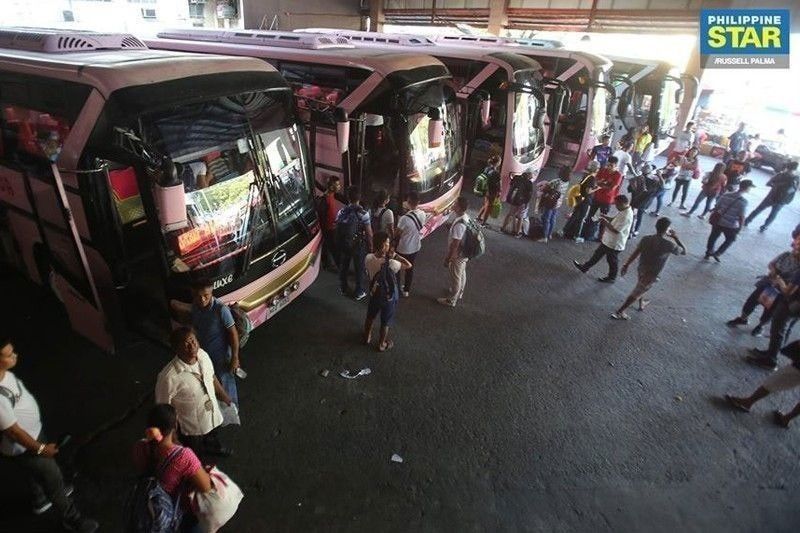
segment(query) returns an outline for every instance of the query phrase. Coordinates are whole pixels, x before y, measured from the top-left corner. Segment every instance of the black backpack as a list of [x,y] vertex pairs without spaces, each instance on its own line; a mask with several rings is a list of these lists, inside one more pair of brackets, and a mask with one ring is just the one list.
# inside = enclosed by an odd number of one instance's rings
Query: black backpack
[[382,219],[384,215],[389,209],[388,207],[384,207],[379,210],[376,215],[371,218],[371,225],[374,234],[381,230],[381,225]]
[[386,257],[380,270],[376,273],[371,282],[371,292],[373,296],[377,296],[380,302],[396,300],[398,293],[397,280],[394,272],[389,268],[390,260]]
[[361,222],[360,217],[364,212],[362,207],[355,205],[348,205],[338,214],[336,227],[337,243],[339,247],[351,251],[353,251],[364,242],[365,234],[364,224]]

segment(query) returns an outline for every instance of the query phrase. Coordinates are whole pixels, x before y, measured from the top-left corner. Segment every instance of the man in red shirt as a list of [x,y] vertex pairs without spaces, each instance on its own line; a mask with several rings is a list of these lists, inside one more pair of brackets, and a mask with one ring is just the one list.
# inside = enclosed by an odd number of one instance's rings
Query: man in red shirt
[[336,196],[341,190],[341,184],[338,176],[332,175],[328,179],[325,194],[316,198],[317,211],[323,235],[322,253],[321,262],[324,269],[337,272],[339,267],[339,257],[336,248],[336,217],[339,210],[338,203]]
[[622,175],[617,169],[618,159],[614,155],[608,158],[605,166],[599,170],[596,176],[596,185],[598,188],[592,198],[592,205],[588,213],[586,220],[587,222],[592,219],[598,210],[603,214],[607,214],[617,195],[622,182]]

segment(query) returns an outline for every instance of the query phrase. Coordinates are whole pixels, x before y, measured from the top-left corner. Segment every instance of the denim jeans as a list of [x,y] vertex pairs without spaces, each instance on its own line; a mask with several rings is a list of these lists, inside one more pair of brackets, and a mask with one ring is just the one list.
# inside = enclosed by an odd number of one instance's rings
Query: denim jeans
[[556,208],[549,209],[545,209],[542,213],[541,218],[543,226],[544,238],[550,239],[555,228],[556,223],[557,219],[558,209]]
[[[710,256],[714,255],[718,256],[723,254],[737,238],[739,232],[739,228],[728,228],[717,225],[713,225],[707,243],[706,255]],[[720,248],[715,251],[714,248],[719,237],[724,234],[725,239]]]
[[767,218],[762,226],[765,229],[771,225],[785,204],[773,200],[767,197],[748,215],[745,221],[745,225],[749,225],[761,212],[768,208],[772,208]]
[[672,196],[672,203],[674,203],[680,192],[681,196],[680,205],[681,207],[685,206],[690,184],[690,180],[684,180],[676,179],[675,183],[676,183]]
[[347,277],[349,272],[350,264],[352,261],[355,272],[355,290],[354,294],[357,295],[365,291],[366,284],[365,280],[366,276],[365,263],[366,251],[366,247],[361,245],[352,250],[343,247],[339,250],[340,254],[339,268],[340,286],[343,293],[347,294],[349,291],[348,281]]
[[661,189],[656,195],[655,197],[656,203],[655,213],[660,213],[663,203],[663,197],[670,191],[667,189]]
[[716,198],[715,194],[710,195],[703,190],[701,190],[696,199],[692,207],[688,212],[690,214],[694,213],[694,212],[698,207],[704,199],[706,203],[705,208],[702,214],[705,215],[711,210],[712,204]]

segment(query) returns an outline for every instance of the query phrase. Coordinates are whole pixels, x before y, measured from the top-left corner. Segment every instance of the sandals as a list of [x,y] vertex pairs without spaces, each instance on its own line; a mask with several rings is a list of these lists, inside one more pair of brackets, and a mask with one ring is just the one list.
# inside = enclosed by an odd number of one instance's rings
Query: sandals
[[384,352],[392,349],[394,344],[392,340],[387,340],[386,342],[378,346],[378,351],[380,352]]

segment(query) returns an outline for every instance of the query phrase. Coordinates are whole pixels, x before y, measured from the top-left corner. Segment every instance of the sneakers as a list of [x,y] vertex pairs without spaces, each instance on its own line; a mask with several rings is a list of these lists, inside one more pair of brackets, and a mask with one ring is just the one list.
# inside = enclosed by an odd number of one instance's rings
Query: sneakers
[[680,205],[679,208],[679,210],[685,210],[688,208],[683,205]]
[[407,298],[411,295],[410,294],[409,291],[405,291],[405,290],[401,292],[402,297]]
[[764,233],[766,230],[767,229],[766,226],[761,226],[759,229],[759,233]]
[[[52,502],[46,498],[43,494],[41,500],[34,501],[32,512],[36,515],[40,515],[48,511],[53,506]],[[74,492],[74,485],[66,485],[64,489],[64,493],[67,498],[70,498]]]
[[713,258],[717,263],[721,263],[721,259],[720,259],[719,255],[715,254],[711,254],[711,258]]
[[93,533],[97,531],[99,527],[98,521],[86,518],[77,517],[77,518],[62,521],[63,528],[67,531],[81,533]]
[[687,217],[687,218],[691,216],[691,213],[689,212],[683,212],[685,213],[680,213],[681,216],[686,217]]
[[730,327],[736,327],[740,325],[746,325],[748,324],[748,320],[744,318],[740,317],[737,317],[733,319],[726,322],[726,325]]
[[706,219],[705,218],[705,214],[700,214],[702,215],[697,215],[698,218],[702,220]]
[[367,297],[367,293],[364,291],[361,292],[354,296],[354,298],[356,301],[360,301]]
[[573,260],[572,263],[578,270],[584,273],[586,272],[586,270],[581,263],[577,260]]
[[452,303],[449,298],[443,297],[439,297],[441,298],[437,298],[437,302],[442,305],[447,306],[453,308],[455,307],[455,303]]
[[541,243],[545,243],[545,244],[549,242],[549,239],[545,238],[540,238],[542,239],[539,239],[535,242]]
[[599,278],[598,277],[598,281],[604,283],[608,283],[610,284],[615,282],[615,278],[610,277],[606,276],[607,277]]
[[574,240],[574,242],[578,244],[586,242],[585,241],[585,239],[581,237],[576,237]]

